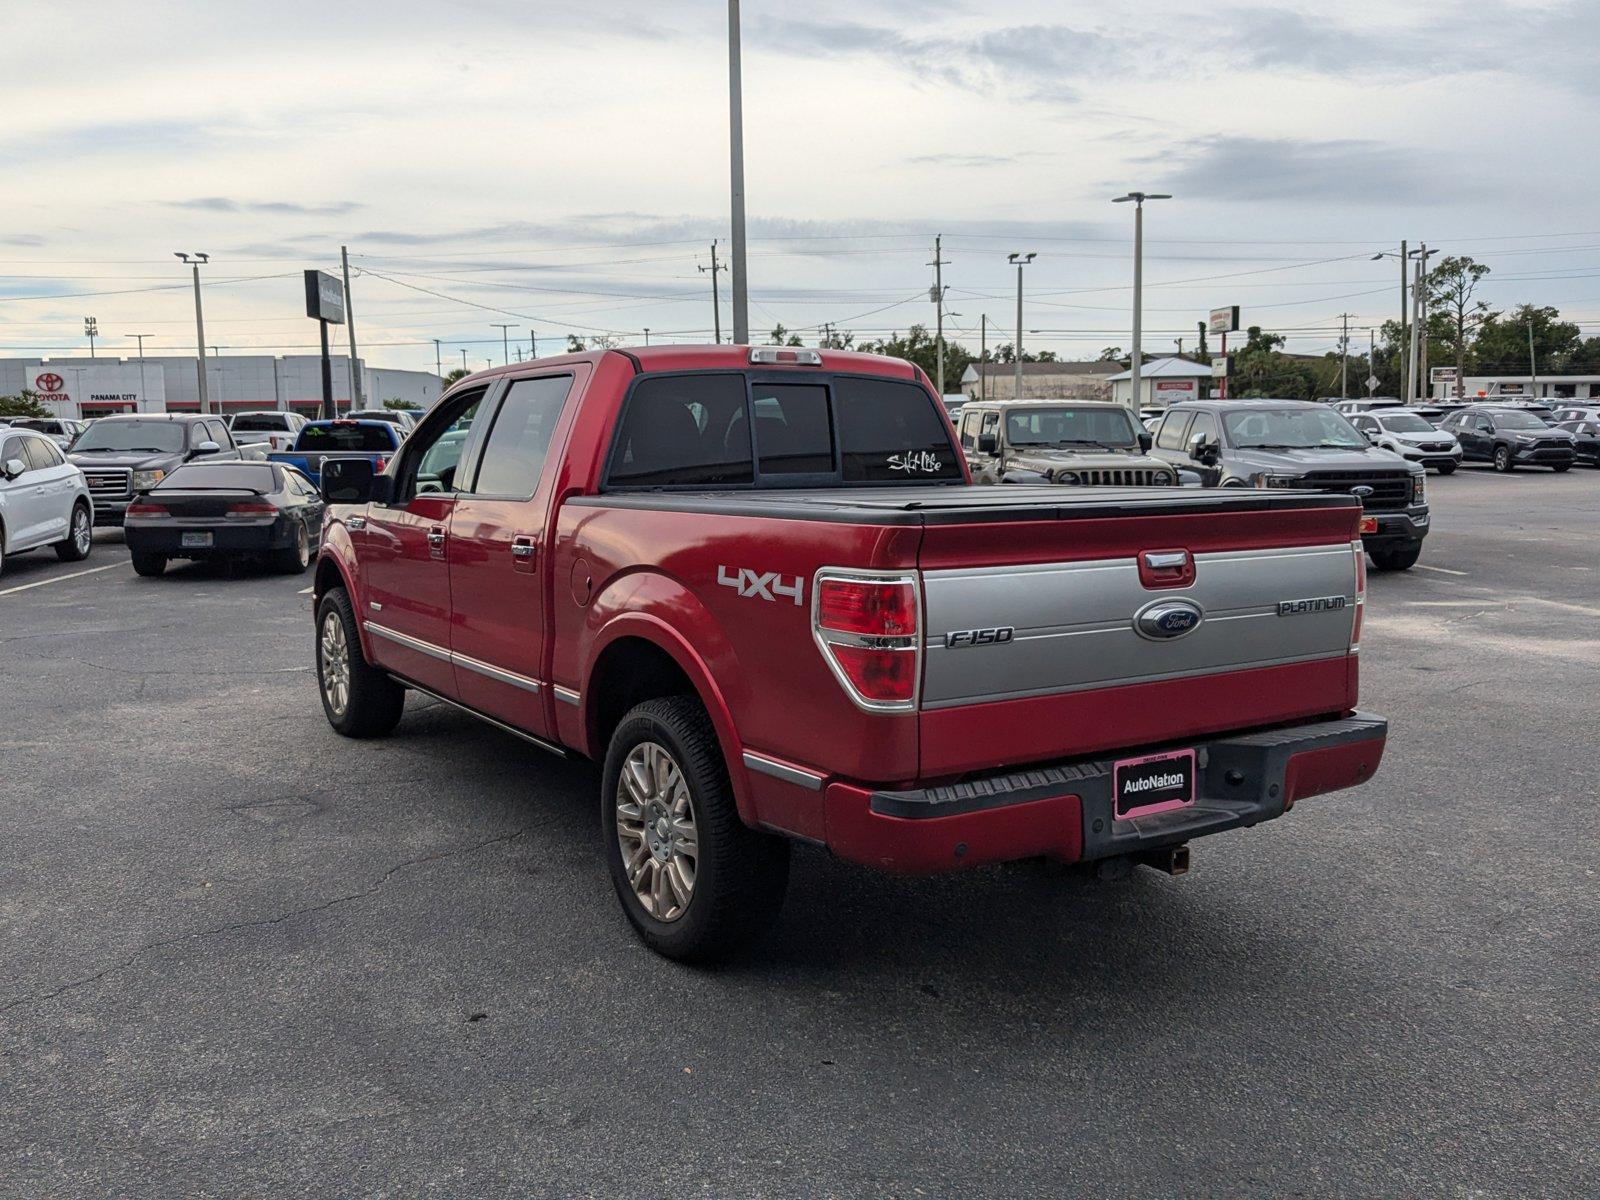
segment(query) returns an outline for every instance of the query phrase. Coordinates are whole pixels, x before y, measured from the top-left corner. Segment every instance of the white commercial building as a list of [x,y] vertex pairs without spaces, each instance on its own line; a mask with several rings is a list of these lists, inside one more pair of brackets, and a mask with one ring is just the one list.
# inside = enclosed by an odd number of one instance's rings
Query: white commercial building
[[[1600,374],[1570,375],[1539,375],[1537,379],[1525,373],[1496,376],[1466,376],[1460,397],[1468,401],[1500,399],[1535,400],[1600,399]],[[1430,397],[1436,400],[1457,399],[1453,368],[1435,368],[1430,374]]]
[[1131,369],[1110,377],[1113,398],[1120,403],[1141,409],[1154,408],[1162,409],[1179,402],[1198,399],[1208,394],[1212,373],[1210,366],[1173,356],[1145,361],[1141,364],[1140,395],[1136,400],[1133,396]]
[[[151,355],[141,359],[88,358],[0,359],[0,395],[16,395],[30,389],[58,415],[77,419],[129,412],[198,411],[199,395],[196,358]],[[205,364],[208,396],[212,408],[223,413],[261,409],[288,409],[314,416],[322,402],[321,358],[317,355],[275,356],[230,355],[208,357]],[[376,408],[393,399],[421,409],[431,406],[441,394],[441,380],[432,372],[371,368],[358,358],[365,405]],[[331,357],[333,396],[341,412],[352,406],[348,355]]]

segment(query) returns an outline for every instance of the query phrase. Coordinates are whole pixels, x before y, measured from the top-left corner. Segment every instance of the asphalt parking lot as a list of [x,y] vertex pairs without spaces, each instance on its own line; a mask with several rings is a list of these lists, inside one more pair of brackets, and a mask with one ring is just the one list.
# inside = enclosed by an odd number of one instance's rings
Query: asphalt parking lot
[[1362,702],[1393,722],[1386,765],[1369,787],[1307,801],[1281,822],[1195,843],[1192,874],[1101,884],[1040,864],[922,880],[878,876],[802,850],[778,932],[754,959],[712,973],[683,968],[646,952],[624,922],[597,851],[596,776],[415,696],[394,739],[353,744],[328,730],[316,699],[306,577],[186,566],[139,580],[113,532],[79,565],[36,554],[10,560],[0,583],[0,953],[0,1193],[19,1196],[961,1196],[989,1194],[1572,1196],[1600,1194],[1600,874],[1600,469],[1500,477],[1474,467],[1429,483],[1436,525],[1418,570],[1371,579]]

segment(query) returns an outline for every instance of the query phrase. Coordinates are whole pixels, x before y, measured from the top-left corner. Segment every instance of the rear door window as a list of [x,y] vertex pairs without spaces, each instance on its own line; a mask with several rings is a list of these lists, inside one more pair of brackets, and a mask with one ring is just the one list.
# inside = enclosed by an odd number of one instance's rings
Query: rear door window
[[839,430],[844,482],[964,481],[962,465],[949,438],[948,427],[928,392],[914,384],[882,379],[841,377],[834,381],[834,403]]
[[743,374],[658,376],[641,380],[630,395],[620,423],[609,472],[609,483],[622,486],[682,486],[727,487],[754,484],[754,467],[746,408],[746,383]]
[[571,375],[513,381],[497,411],[482,454],[473,490],[474,494],[529,499],[535,494],[553,433],[573,381]]
[[30,469],[43,470],[59,465],[61,460],[55,452],[55,447],[43,437],[22,439]]
[[1185,444],[1184,435],[1192,419],[1193,414],[1186,412],[1169,412],[1162,424],[1156,443],[1159,448],[1170,450],[1181,450]]
[[1184,436],[1183,445],[1186,446],[1192,443],[1195,437],[1200,436],[1205,438],[1208,443],[1215,444],[1219,441],[1216,417],[1210,412],[1197,412]]

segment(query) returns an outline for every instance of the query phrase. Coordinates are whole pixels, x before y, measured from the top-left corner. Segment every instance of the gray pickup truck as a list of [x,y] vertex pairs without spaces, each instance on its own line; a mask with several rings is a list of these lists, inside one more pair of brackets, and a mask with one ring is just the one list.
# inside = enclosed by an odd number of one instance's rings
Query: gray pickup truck
[[1431,520],[1425,494],[1425,467],[1369,444],[1344,416],[1323,404],[1288,400],[1254,399],[1188,402],[1171,408],[1156,431],[1154,453],[1173,465],[1183,464],[1200,470],[1206,486],[1300,489],[1356,495],[1366,511],[1360,526],[1363,543],[1377,570],[1407,570],[1416,563]]
[[231,436],[222,417],[208,415],[154,413],[107,416],[92,423],[74,442],[68,459],[83,471],[93,503],[95,525],[123,526],[126,510],[136,494],[154,487],[177,467],[192,461],[230,461],[244,457]]
[[1180,468],[1150,455],[1151,435],[1140,427],[1129,408],[1105,401],[1026,400],[967,404],[959,414],[960,444],[975,483],[1045,483],[1075,485],[1142,486],[1177,486],[1181,481]]

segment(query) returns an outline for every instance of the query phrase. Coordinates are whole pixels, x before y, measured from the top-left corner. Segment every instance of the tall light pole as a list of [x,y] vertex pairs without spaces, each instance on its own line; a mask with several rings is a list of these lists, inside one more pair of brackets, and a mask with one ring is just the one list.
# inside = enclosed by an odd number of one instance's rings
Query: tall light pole
[[980,400],[987,402],[987,350],[986,346],[987,336],[987,317],[985,313],[980,315],[980,358],[979,362],[980,384]]
[[470,369],[468,365],[468,352],[464,346],[461,351],[463,372],[470,373]]
[[[1409,260],[1408,241],[1403,239],[1400,244],[1399,252],[1383,251],[1372,256],[1372,261],[1379,261],[1387,257],[1397,258],[1400,265],[1400,320],[1397,340],[1398,352],[1397,375],[1400,387],[1404,387],[1407,376],[1407,347],[1410,316],[1408,306],[1408,282]],[[1375,375],[1375,364],[1370,364],[1374,369]]]
[[1537,400],[1539,386],[1538,381],[1536,360],[1534,344],[1534,322],[1530,319],[1527,323],[1529,353],[1530,357],[1530,373],[1532,397]]
[[[145,336],[154,336],[154,334],[144,333],[129,333],[122,336],[127,337],[134,337],[138,344],[138,356],[140,375],[140,385],[139,404],[142,406],[146,404],[145,385],[145,363],[142,343]],[[141,406],[140,411],[146,411]]]
[[509,366],[509,349],[508,330],[512,327],[510,324],[496,323],[491,323],[492,327],[496,327],[502,329],[503,351],[503,363]]
[[1130,379],[1132,404],[1136,411],[1144,405],[1141,392],[1142,354],[1142,212],[1144,202],[1172,198],[1169,194],[1147,193],[1134,191],[1113,199],[1113,203],[1135,202],[1134,280],[1133,287],[1132,336]]
[[341,255],[344,291],[345,313],[349,352],[348,367],[351,408],[364,408],[364,389],[360,371],[357,365],[358,353],[353,308],[348,250],[346,246],[341,246]]
[[95,340],[98,334],[97,318],[91,316],[84,318],[84,331],[89,341],[92,360],[95,356]]
[[742,101],[742,74],[740,40],[740,0],[729,0],[730,168],[731,180],[732,282],[733,342],[737,344],[749,344],[749,337]]
[[442,353],[441,341],[437,338],[433,338],[436,349],[436,373],[439,377],[441,382],[441,389],[443,386]]
[[1418,257],[1416,304],[1419,346],[1418,384],[1419,395],[1431,391],[1431,384],[1429,380],[1428,315],[1427,260],[1440,251],[1429,250],[1425,243],[1421,243],[1419,250],[1414,252]]
[[1016,329],[1014,352],[1015,367],[1014,378],[1015,399],[1022,399],[1023,373],[1023,269],[1037,257],[1036,252],[1018,253],[1008,254],[1008,262],[1017,266]]
[[185,264],[192,266],[196,321],[197,357],[198,412],[210,413],[205,361],[205,347],[200,279],[200,266],[209,262],[209,255],[205,253],[175,252],[175,256],[180,258]]

